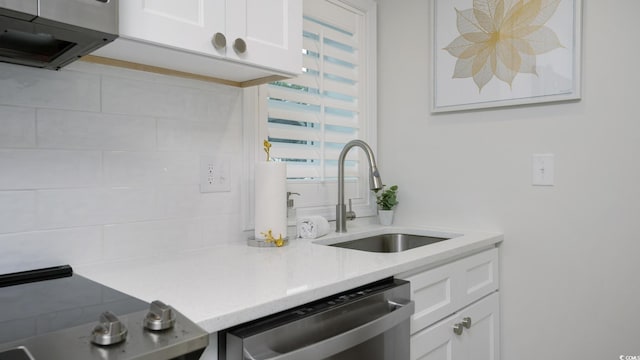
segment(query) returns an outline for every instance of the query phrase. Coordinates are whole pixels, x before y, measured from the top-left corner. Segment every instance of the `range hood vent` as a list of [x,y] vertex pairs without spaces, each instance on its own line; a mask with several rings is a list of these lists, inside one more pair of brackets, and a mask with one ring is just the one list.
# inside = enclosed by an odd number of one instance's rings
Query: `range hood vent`
[[118,37],[118,0],[0,0],[0,61],[41,68],[57,70],[107,44]]

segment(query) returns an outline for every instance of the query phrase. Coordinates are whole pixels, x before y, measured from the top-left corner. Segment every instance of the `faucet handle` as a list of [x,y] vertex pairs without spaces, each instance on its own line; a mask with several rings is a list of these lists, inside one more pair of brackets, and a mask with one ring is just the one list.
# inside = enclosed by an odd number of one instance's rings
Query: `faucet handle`
[[350,198],[348,199],[349,205],[348,210],[346,213],[346,219],[349,220],[353,220],[356,218],[356,214],[352,209],[352,200],[355,199],[362,199],[360,198]]

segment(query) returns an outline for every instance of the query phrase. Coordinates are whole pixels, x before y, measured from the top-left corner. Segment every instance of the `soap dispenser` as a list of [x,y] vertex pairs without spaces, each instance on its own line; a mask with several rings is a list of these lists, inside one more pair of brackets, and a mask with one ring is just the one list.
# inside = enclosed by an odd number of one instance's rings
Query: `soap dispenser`
[[287,192],[287,222],[288,226],[296,226],[297,216],[297,212],[295,206],[294,199],[290,197],[293,195],[301,196],[300,195],[299,193],[291,192]]

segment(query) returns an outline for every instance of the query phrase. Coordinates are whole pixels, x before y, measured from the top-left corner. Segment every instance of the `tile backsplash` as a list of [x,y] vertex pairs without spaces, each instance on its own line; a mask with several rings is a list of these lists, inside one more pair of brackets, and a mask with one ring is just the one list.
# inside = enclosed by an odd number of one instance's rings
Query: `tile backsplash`
[[[242,155],[242,93],[240,89],[209,83],[79,62],[57,72],[0,63],[0,273],[61,264],[82,265],[208,247],[224,241],[240,241],[242,233],[240,222],[240,179]],[[226,156],[231,160],[231,192],[199,193],[199,160],[202,155]]]

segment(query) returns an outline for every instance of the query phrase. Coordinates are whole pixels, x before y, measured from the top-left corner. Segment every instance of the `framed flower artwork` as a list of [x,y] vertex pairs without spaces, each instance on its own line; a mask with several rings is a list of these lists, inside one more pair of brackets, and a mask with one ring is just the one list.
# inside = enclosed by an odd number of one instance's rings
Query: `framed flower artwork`
[[432,112],[441,112],[580,99],[581,21],[581,0],[432,0],[433,27]]

